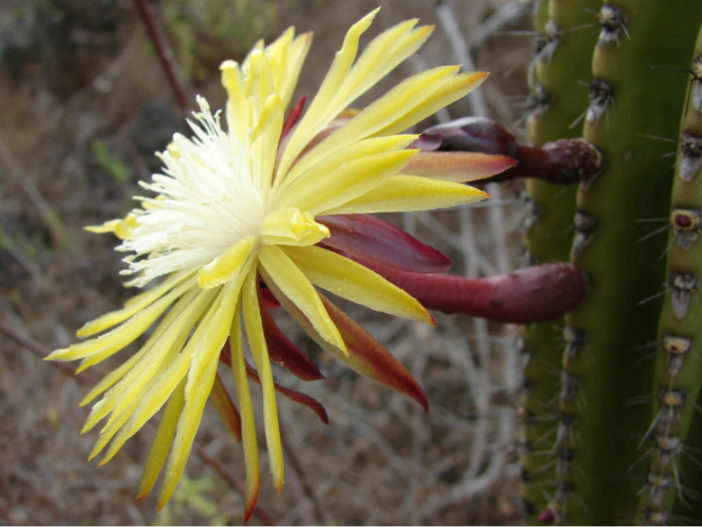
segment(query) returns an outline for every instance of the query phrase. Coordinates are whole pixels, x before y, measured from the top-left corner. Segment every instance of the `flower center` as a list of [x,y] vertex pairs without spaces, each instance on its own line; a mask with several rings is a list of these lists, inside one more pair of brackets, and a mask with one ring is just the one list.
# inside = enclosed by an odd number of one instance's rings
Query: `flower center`
[[177,133],[168,149],[159,155],[164,165],[163,173],[153,175],[151,183],[142,183],[143,187],[155,193],[157,197],[141,198],[143,209],[139,211],[137,225],[117,250],[134,253],[124,259],[130,266],[123,274],[138,274],[133,285],[142,286],[154,278],[179,270],[203,266],[246,237],[259,234],[266,214],[265,190],[257,187],[255,175],[260,162],[250,154],[251,149],[223,131],[219,121],[219,114],[212,115],[204,99],[198,98],[201,111],[195,114],[196,122],[189,122],[194,134],[190,139]]

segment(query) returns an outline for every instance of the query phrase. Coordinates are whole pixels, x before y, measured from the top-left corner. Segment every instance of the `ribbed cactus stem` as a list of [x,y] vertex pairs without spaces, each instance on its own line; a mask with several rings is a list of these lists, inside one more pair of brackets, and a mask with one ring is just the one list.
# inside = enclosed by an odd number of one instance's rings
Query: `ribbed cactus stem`
[[[531,92],[527,125],[529,141],[539,146],[564,138],[579,137],[579,127],[571,127],[587,104],[587,92],[579,83],[589,81],[591,55],[597,34],[594,28],[581,29],[596,23],[593,14],[599,6],[599,0],[551,0],[542,3],[535,17],[535,28],[540,32],[529,71]],[[553,515],[546,507],[556,493],[566,490],[556,488],[553,469],[556,453],[552,447],[555,435],[562,426],[557,406],[559,383],[558,371],[562,353],[562,321],[532,324],[525,329],[519,341],[520,350],[529,357],[526,367],[522,403],[524,407],[524,429],[521,444],[521,459],[523,467],[523,495],[528,523],[541,523]],[[530,212],[524,241],[533,261],[542,263],[567,260],[573,233],[572,227],[576,188],[550,184],[542,180],[533,179],[526,181],[530,200]]]
[[[690,488],[690,479],[696,480],[692,473],[701,473],[702,469],[691,462],[689,447],[699,446],[699,441],[690,434],[692,420],[701,420],[696,406],[702,386],[702,324],[698,306],[702,305],[702,242],[699,238],[702,225],[702,167],[698,161],[702,158],[702,147],[699,152],[695,145],[702,144],[702,105],[695,102],[696,82],[693,76],[685,97],[684,111],[680,125],[680,138],[672,191],[666,271],[667,280],[666,293],[659,321],[659,341],[653,389],[657,396],[654,401],[653,418],[643,449],[651,452],[649,473],[641,492],[641,521],[647,523],[668,520],[675,506],[682,517],[694,501],[699,501],[698,488]],[[693,73],[696,63],[702,64],[702,27],[700,27],[692,61]]]
[[[638,508],[638,493],[650,476],[636,447],[650,422],[650,403],[630,404],[650,392],[653,362],[640,357],[648,345],[657,339],[656,328],[661,302],[659,292],[665,279],[664,261],[660,257],[667,245],[662,236],[645,236],[651,227],[640,220],[668,216],[672,173],[669,159],[662,157],[669,145],[646,137],[645,133],[674,138],[683,106],[686,78],[661,72],[653,67],[675,64],[692,49],[702,10],[702,3],[685,0],[618,0],[605,3],[598,16],[602,26],[593,58],[593,79],[589,86],[590,105],[585,115],[584,137],[602,151],[606,167],[598,178],[580,186],[577,198],[576,235],[571,260],[592,279],[592,292],[566,320],[570,331],[583,342],[581,352],[564,358],[564,385],[572,382],[573,390],[563,389],[560,400],[562,415],[568,415],[570,437],[558,446],[564,454],[561,470],[557,470],[558,488],[569,489],[567,495],[555,496],[553,505],[559,519],[578,524],[602,524],[633,518]],[[666,485],[662,478],[652,484]]]

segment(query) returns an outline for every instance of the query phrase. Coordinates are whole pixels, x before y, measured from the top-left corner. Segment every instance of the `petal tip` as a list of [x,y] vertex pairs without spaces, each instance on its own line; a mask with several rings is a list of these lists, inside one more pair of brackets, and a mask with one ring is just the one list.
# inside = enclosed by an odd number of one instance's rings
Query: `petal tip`
[[42,360],[47,361],[60,360],[61,358],[60,356],[65,353],[69,351],[70,348],[61,348],[63,349],[59,349],[55,350],[48,355],[43,358]]

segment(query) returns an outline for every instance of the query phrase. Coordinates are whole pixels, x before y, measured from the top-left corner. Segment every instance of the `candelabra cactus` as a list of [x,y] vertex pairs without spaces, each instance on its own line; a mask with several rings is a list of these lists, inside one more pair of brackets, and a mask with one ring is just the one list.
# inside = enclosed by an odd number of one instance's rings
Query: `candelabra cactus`
[[[591,290],[583,302],[567,316],[560,337],[558,325],[542,323],[526,328],[521,342],[530,359],[526,368],[524,403],[525,428],[522,453],[526,512],[529,522],[560,522],[594,524],[621,522],[666,523],[671,514],[700,521],[699,495],[690,488],[701,477],[688,449],[698,444],[699,415],[695,408],[702,382],[697,288],[702,264],[698,235],[700,222],[702,126],[702,36],[694,44],[702,19],[702,3],[695,0],[620,0],[604,2],[551,0],[537,5],[534,18],[539,35],[530,75],[532,94],[528,124],[529,139],[536,144],[566,136],[581,135],[602,153],[602,166],[593,177],[582,178],[576,191],[535,179],[528,183],[534,217],[524,238],[534,260],[541,262],[569,259],[590,278]],[[677,163],[665,156],[671,145],[652,137],[680,138]],[[670,240],[655,234],[654,222],[669,217]],[[693,78],[671,70],[688,68],[693,55]],[[561,362],[561,374],[555,374],[556,363]]]

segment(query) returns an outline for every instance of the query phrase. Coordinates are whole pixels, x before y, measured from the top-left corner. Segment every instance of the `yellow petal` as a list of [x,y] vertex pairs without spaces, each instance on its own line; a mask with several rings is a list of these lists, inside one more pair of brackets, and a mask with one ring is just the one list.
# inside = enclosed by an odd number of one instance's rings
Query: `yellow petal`
[[149,388],[158,378],[160,372],[177,356],[191,331],[206,309],[210,306],[215,295],[215,291],[205,291],[184,297],[157,329],[144,346],[147,352],[135,367],[107,393],[103,398],[106,407],[111,413],[110,422],[127,409],[132,400],[138,400],[142,398]]
[[269,458],[275,489],[280,493],[283,482],[284,468],[283,457],[273,379],[271,367],[260,315],[257,288],[258,276],[252,272],[244,285],[242,300],[242,313],[248,344],[256,365],[263,393],[264,425]]
[[341,48],[336,54],[331,66],[307,111],[292,134],[281,159],[279,171],[285,174],[311,137],[344,108],[331,107],[328,103],[331,98],[340,88],[357,54],[360,36],[368,29],[379,9],[379,7],[357,22],[347,31]]
[[86,231],[94,233],[113,233],[118,239],[125,239],[132,233],[133,228],[137,226],[138,219],[138,215],[130,211],[123,219],[116,219],[108,221],[100,225],[83,227]]
[[345,351],[345,345],[335,325],[328,315],[316,291],[310,282],[300,270],[280,248],[273,246],[264,246],[260,252],[259,257],[266,280],[274,282],[284,295],[290,299],[307,318],[315,330],[319,333],[322,338],[331,344]]
[[315,221],[313,216],[308,212],[303,212],[295,207],[282,207],[274,210],[266,216],[261,227],[261,238],[263,243],[269,245],[297,245],[306,246],[315,244],[330,235],[329,228]]
[[413,105],[408,107],[408,111],[398,112],[397,118],[391,123],[374,133],[381,135],[398,133],[403,131],[435,113],[440,109],[445,107],[463,97],[482,83],[489,74],[485,72],[473,72],[457,75],[429,85]]
[[[338,168],[358,159],[388,152],[404,150],[418,135],[405,134],[392,136],[367,138],[350,144],[342,148],[335,149],[325,158],[303,170],[299,164],[295,165],[279,187],[278,194],[289,201],[293,202],[294,198],[287,198],[291,195],[294,196],[296,192],[303,191],[310,186],[314,186]],[[276,185],[281,182],[276,178]]]
[[251,140],[254,158],[258,160],[259,166],[254,172],[254,177],[258,187],[264,191],[264,197],[271,185],[276,157],[270,153],[277,151],[284,121],[284,110],[277,94],[271,94],[266,100],[257,124],[251,133]]
[[106,445],[111,438],[116,435],[107,452],[101,460],[99,467],[110,461],[128,439],[134,435],[165,403],[187,373],[192,359],[191,354],[181,354],[166,367],[141,399],[134,399],[128,409],[120,414],[103,429],[89,458],[96,456]]
[[345,108],[378,82],[385,77],[400,63],[415,52],[428,38],[433,30],[433,26],[424,26],[414,29],[418,19],[411,19],[399,23],[382,32],[368,44],[344,80],[340,90],[335,94],[332,104]]
[[182,380],[168,401],[165,408],[158,427],[151,444],[144,466],[143,473],[139,486],[137,496],[137,500],[143,499],[150,491],[153,487],[164,463],[174,436],[177,422],[184,405],[185,381]]
[[399,175],[390,178],[366,194],[326,212],[324,214],[341,214],[416,211],[450,207],[481,200],[490,196],[486,193],[470,186],[418,176]]
[[344,298],[382,312],[426,322],[432,324],[432,318],[423,306],[413,297],[381,276],[362,265],[336,253],[316,246],[309,247],[288,247],[283,250],[310,280],[315,285]]
[[270,63],[275,85],[275,90],[279,97],[284,108],[288,106],[298,79],[300,71],[312,41],[312,33],[305,33],[292,40],[295,32],[292,27],[287,30],[275,41],[266,47],[264,51]]
[[[101,430],[97,440],[88,456],[88,460],[91,460],[99,454],[113,437],[118,433],[123,425],[129,418],[129,413],[124,413],[115,420]],[[132,401],[130,408],[130,412],[136,408],[138,401]],[[97,465],[100,466],[108,461],[104,459]],[[99,401],[94,408],[100,405],[104,401]],[[117,452],[115,451],[112,455]]]
[[98,396],[103,393],[111,387],[124,376],[127,372],[131,371],[132,367],[142,358],[149,348],[144,345],[140,350],[117,368],[113,370],[99,381],[80,401],[79,406],[85,406]]
[[161,314],[181,295],[191,286],[186,283],[176,288],[160,299],[137,313],[121,325],[105,334],[71,346],[65,349],[55,351],[44,359],[47,360],[72,360],[90,357],[90,362],[80,366],[81,370],[123,349],[146,331]]
[[118,324],[129,318],[145,308],[181,282],[193,274],[191,271],[180,271],[172,274],[159,284],[131,298],[125,303],[123,308],[103,315],[83,325],[76,333],[78,337],[82,338],[93,335]]
[[[138,431],[164,404],[178,384],[187,374],[203,334],[207,332],[219,304],[216,300],[210,304],[206,313],[189,339],[187,345],[178,353],[180,346],[171,348],[168,358],[168,362],[163,362],[157,373],[152,375],[147,379],[148,385],[146,389],[137,391],[131,390],[129,384],[124,383],[124,395],[127,405],[125,409],[119,413],[113,413],[103,429],[91,456],[95,455],[106,445],[107,441],[119,431],[112,443],[110,448],[101,461],[100,465],[108,462],[128,439]],[[103,403],[107,399],[103,399],[98,404]],[[183,338],[179,336],[171,338]]]
[[222,74],[222,83],[227,92],[228,98],[226,108],[226,117],[229,135],[235,137],[242,142],[248,139],[248,133],[250,125],[250,114],[249,103],[244,93],[244,86],[239,65],[235,61],[227,60],[220,67]]
[[241,415],[242,427],[242,437],[246,474],[245,521],[252,515],[258,498],[260,486],[260,475],[254,414],[243,355],[241,328],[238,310],[233,317],[230,340],[232,371]]
[[209,289],[218,286],[235,278],[246,268],[248,262],[250,262],[256,245],[258,240],[258,236],[247,236],[236,243],[220,255],[204,266],[197,272],[197,278],[199,286],[203,289]]
[[376,154],[358,158],[340,166],[331,172],[319,178],[315,184],[309,184],[304,187],[297,180],[280,199],[281,206],[293,206],[309,212],[314,215],[325,214],[329,210],[366,193],[399,172],[415,154],[417,150],[401,150]]
[[205,405],[213,385],[219,359],[219,354],[229,335],[242,284],[242,280],[236,279],[224,285],[218,299],[215,309],[211,310],[212,316],[209,320],[202,322],[198,329],[204,328],[198,338],[192,351],[193,357],[188,374],[185,390],[185,404],[178,423],[175,437],[166,465],[163,485],[159,497],[159,507],[163,506],[169,499],[176,486],[192,448],[192,444],[200,422]]
[[425,71],[406,79],[365,108],[344,125],[335,131],[297,161],[298,170],[306,170],[335,151],[364,138],[377,135],[379,131],[397,122],[398,117],[410,112],[437,86],[441,86],[444,81],[453,77],[458,70],[459,66],[445,66]]
[[[277,127],[277,133],[272,135],[277,135],[276,140],[279,138],[282,121],[281,117],[283,113],[283,108],[280,100],[276,93],[269,95],[264,104],[258,121],[255,126],[251,131],[250,140],[253,143],[263,134],[273,127],[274,131]],[[272,126],[280,120],[279,127]]]

